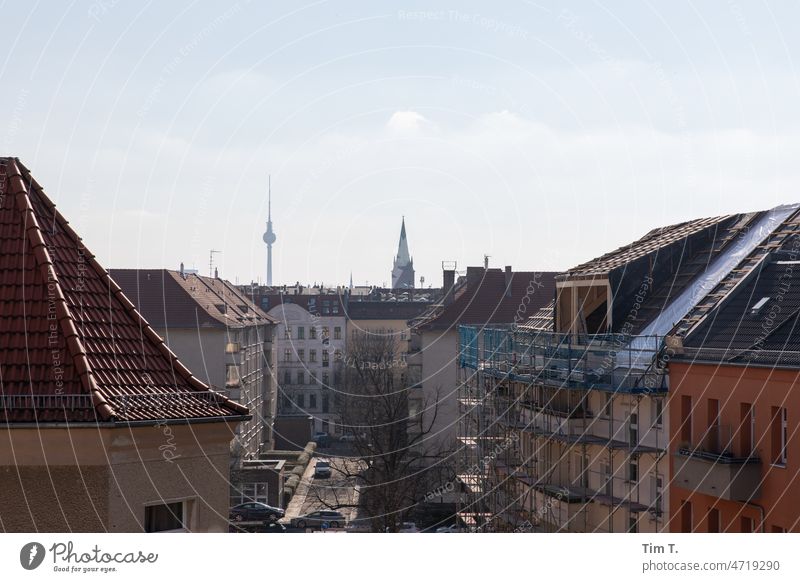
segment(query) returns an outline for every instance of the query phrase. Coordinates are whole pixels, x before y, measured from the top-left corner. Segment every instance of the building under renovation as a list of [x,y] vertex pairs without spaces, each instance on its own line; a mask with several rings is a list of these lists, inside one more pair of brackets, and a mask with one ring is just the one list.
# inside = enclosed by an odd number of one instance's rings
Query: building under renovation
[[[670,530],[669,486],[674,464],[670,457],[668,406],[670,360],[682,353],[684,342],[697,341],[698,330],[780,249],[797,234],[799,204],[765,211],[696,220],[654,230],[633,243],[558,275],[553,302],[519,326],[459,326],[460,410],[459,437],[463,445],[459,476],[463,491],[459,513],[464,522],[483,531],[650,532]],[[701,456],[703,438],[682,448],[683,456]]]

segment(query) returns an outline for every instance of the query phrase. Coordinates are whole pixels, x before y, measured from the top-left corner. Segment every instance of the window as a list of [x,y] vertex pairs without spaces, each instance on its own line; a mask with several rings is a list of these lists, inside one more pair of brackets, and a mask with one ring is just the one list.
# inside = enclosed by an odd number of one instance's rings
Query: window
[[635,484],[638,480],[638,459],[634,457],[630,457],[628,465],[628,481]]
[[284,371],[284,382],[282,382],[286,385],[291,385],[291,372],[287,370],[288,371]]
[[291,339],[291,326],[286,325],[284,331],[284,339]]
[[743,533],[752,533],[754,530],[754,521],[751,517],[742,516],[740,519],[740,531]]
[[771,450],[772,464],[780,466],[785,466],[787,462],[788,419],[787,414],[787,409],[784,407],[772,407],[771,438]]
[[238,353],[240,350],[240,344],[237,342],[229,342],[226,344],[225,351],[227,353]]
[[639,440],[638,425],[638,413],[630,413],[628,420],[628,427],[629,443],[632,447],[638,445]]
[[322,353],[322,366],[324,367],[328,367],[329,365],[329,354],[328,350],[323,350]]
[[309,351],[309,361],[313,363],[317,363],[317,352],[314,348]]
[[297,372],[297,384],[300,385],[304,385],[305,383],[305,375],[304,371],[301,370]]
[[715,508],[709,508],[707,516],[707,529],[708,533],[720,533],[720,514],[719,509]]
[[336,326],[335,328],[334,326],[334,339],[336,340],[340,340],[341,338],[341,327]]
[[327,433],[329,432],[329,421],[324,419],[323,418],[321,429],[322,427],[322,432]]
[[720,453],[720,435],[719,422],[720,418],[719,399],[708,399],[707,404],[707,422],[708,423],[706,448],[711,452]]
[[305,397],[304,393],[298,393],[295,398],[296,398],[296,402],[297,406],[301,409],[305,407]]
[[316,409],[317,405],[317,395],[315,394],[310,394],[309,397],[309,409],[313,410]]
[[682,445],[688,445],[692,443],[692,396],[681,396],[681,423],[680,430]]
[[268,494],[269,488],[269,484],[265,482],[255,482],[251,483],[245,483],[241,484],[240,488],[235,491],[231,498],[231,505],[233,506],[249,502],[264,503],[269,504],[269,498]]
[[304,349],[300,349],[297,353],[298,353],[298,359],[300,362],[304,362],[305,360],[305,351]]
[[638,514],[631,514],[629,517],[628,533],[638,533]]
[[681,504],[680,510],[681,522],[681,533],[691,533],[693,529],[693,525],[692,523],[693,519],[692,512],[692,503],[687,500],[683,500]]
[[311,326],[310,328],[309,326],[309,335],[310,339],[316,339],[317,337],[317,330],[315,326]]
[[603,493],[609,496],[613,495],[612,469],[609,460],[605,459],[601,462],[601,470],[603,477],[604,484],[603,485]]
[[755,447],[755,409],[752,403],[740,403],[740,410],[739,444],[740,450],[741,457],[748,457],[753,454]]
[[337,362],[341,361],[342,359],[342,353],[340,349],[336,349],[334,352],[334,361]]
[[169,503],[145,506],[145,532],[149,533],[171,531],[185,530],[185,507],[183,501]]
[[304,340],[305,338],[305,328],[301,326],[297,330],[297,339],[300,340]]
[[603,397],[604,401],[602,407],[601,416],[608,419],[611,415],[612,409],[612,395],[609,393],[603,393]]
[[239,371],[237,365],[233,364],[226,364],[226,386],[234,386],[240,383]]
[[325,413],[329,412],[329,396],[325,394],[322,397],[322,412]]
[[285,348],[284,353],[284,357],[283,361],[286,362],[291,362],[292,360],[292,355],[291,348]]
[[310,384],[314,385],[318,385],[318,379],[315,372],[310,372]]
[[656,515],[661,515],[663,510],[663,479],[661,475],[655,474],[651,474],[650,478],[651,494],[652,503],[651,507]]
[[588,487],[588,455],[581,453],[575,453],[575,468],[576,476],[573,482],[576,485],[582,487]]
[[322,374],[322,378],[323,388],[328,388],[329,386],[329,373],[325,372]]
[[321,339],[325,340],[329,339],[329,327],[325,326],[323,326],[322,329],[322,337]]
[[652,427],[658,429],[662,428],[663,422],[663,398],[653,397],[651,400]]

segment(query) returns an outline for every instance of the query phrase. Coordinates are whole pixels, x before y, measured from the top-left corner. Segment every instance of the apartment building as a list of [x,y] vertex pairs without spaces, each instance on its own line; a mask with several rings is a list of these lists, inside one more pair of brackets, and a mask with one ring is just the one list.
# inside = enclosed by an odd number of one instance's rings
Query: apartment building
[[[332,436],[341,434],[341,428],[335,408],[337,386],[341,384],[341,368],[335,364],[342,362],[346,349],[346,332],[347,322],[345,308],[340,295],[288,295],[280,294],[261,297],[261,304],[266,306],[269,315],[277,321],[275,336],[276,356],[276,378],[279,389],[278,412],[279,416],[310,416],[313,420],[314,431],[328,434]],[[302,447],[306,443],[297,443]]]
[[3,265],[0,271],[0,524],[5,532],[102,532],[227,531],[230,443],[238,424],[250,420],[248,408],[205,386],[174,354],[110,277],[18,159],[0,158],[0,247]]
[[704,314],[681,342],[672,345],[670,365],[670,457],[674,477],[670,480],[671,532],[800,532],[800,476],[800,441],[796,432],[800,415],[800,331],[798,317],[800,310],[800,235],[797,218],[790,217],[752,253],[744,268],[731,274],[728,289],[714,310]]
[[179,270],[157,269],[113,269],[108,272],[153,328],[200,380],[252,410],[254,418],[240,425],[233,446],[234,459],[254,458],[261,452],[273,449],[273,432],[277,403],[277,395],[273,385],[273,339],[276,321],[250,301],[245,294],[229,282],[218,277],[207,277],[185,272],[182,266]]
[[553,299],[555,272],[513,272],[510,266],[505,268],[468,267],[465,276],[456,281],[454,268],[447,266],[443,271],[443,295],[440,301],[410,323],[412,330],[411,341],[407,358],[412,386],[419,392],[413,398],[421,406],[425,403],[430,409],[437,401],[436,419],[431,432],[431,439],[437,442],[437,448],[454,458],[461,445],[457,442],[460,413],[458,404],[459,368],[459,325],[474,325],[479,327],[500,324],[510,324],[523,321]]
[[[523,326],[491,329],[460,327],[463,425],[459,435],[466,445],[461,478],[466,491],[462,515],[487,530],[594,531],[663,531],[673,527],[666,512],[678,502],[670,499],[680,481],[674,473],[684,461],[675,458],[676,420],[670,417],[697,409],[672,393],[667,408],[666,397],[682,366],[676,359],[686,342],[703,341],[697,326],[710,320],[748,275],[757,271],[771,253],[791,237],[798,205],[757,212],[700,219],[653,230],[639,240],[557,276],[555,301]],[[677,448],[697,450],[697,441]],[[697,414],[691,414],[690,426],[700,421]]]

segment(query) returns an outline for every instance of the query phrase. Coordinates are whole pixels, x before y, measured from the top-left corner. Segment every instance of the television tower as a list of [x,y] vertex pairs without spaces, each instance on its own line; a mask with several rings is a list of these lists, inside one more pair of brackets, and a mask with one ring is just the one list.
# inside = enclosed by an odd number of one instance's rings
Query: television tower
[[262,237],[267,246],[267,274],[266,283],[269,287],[273,284],[272,277],[272,246],[276,240],[276,236],[273,230],[271,218],[271,176],[268,177],[268,217],[266,230]]

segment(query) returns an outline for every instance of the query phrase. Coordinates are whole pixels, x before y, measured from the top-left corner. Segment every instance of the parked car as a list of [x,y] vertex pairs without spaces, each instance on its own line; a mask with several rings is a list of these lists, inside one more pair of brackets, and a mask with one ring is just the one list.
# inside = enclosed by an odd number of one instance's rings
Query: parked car
[[435,533],[458,533],[459,529],[457,525],[455,524],[451,524],[453,525],[440,527],[435,530]]
[[419,533],[420,531],[414,522],[403,522],[398,530],[398,533]]
[[284,517],[285,513],[283,509],[278,508],[259,502],[248,502],[237,505],[230,509],[230,519],[233,521],[257,521],[276,520]]
[[355,442],[356,438],[355,435],[351,434],[344,434],[339,437],[339,441],[345,443]]
[[307,528],[320,528],[326,523],[328,527],[335,528],[346,527],[346,519],[343,514],[337,511],[330,511],[324,510],[322,511],[315,511],[299,517],[291,519],[290,526],[304,529]]
[[277,522],[273,522],[268,524],[265,528],[262,533],[287,533],[287,528],[282,524]]
[[315,466],[314,474],[314,478],[330,478],[332,473],[330,463],[326,461],[318,461]]
[[330,437],[328,433],[322,432],[316,432],[312,438],[312,441],[316,442],[319,447],[325,447],[329,446],[330,442]]

